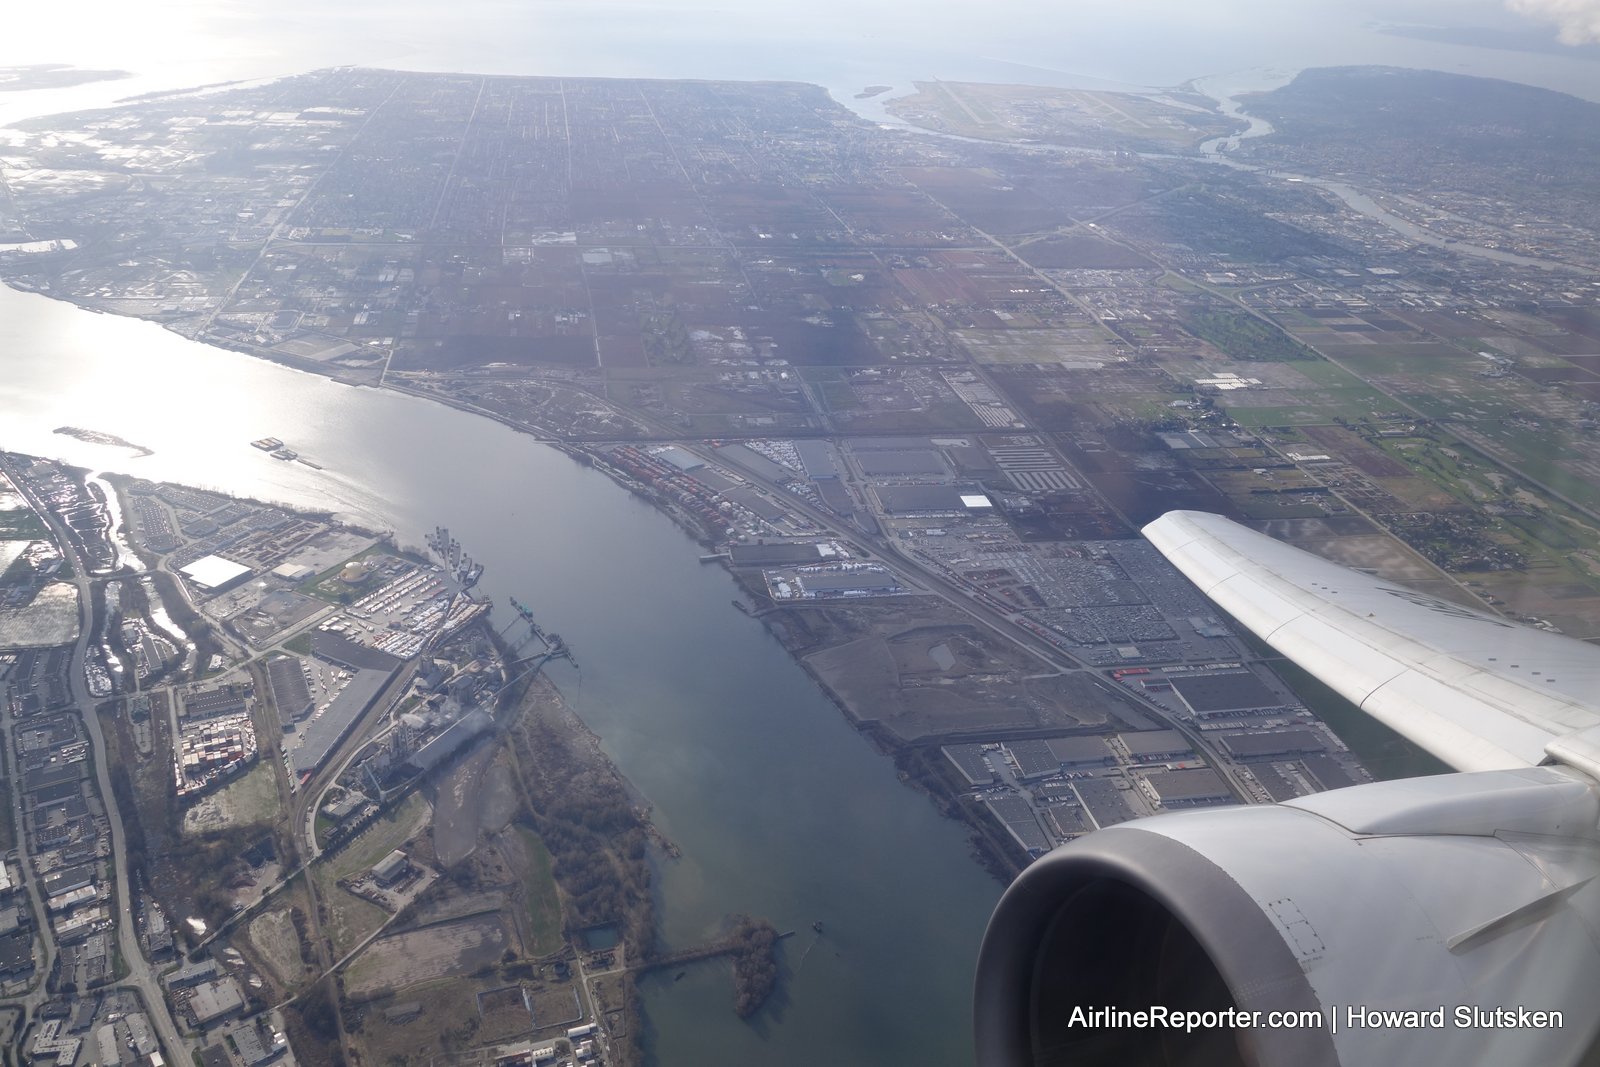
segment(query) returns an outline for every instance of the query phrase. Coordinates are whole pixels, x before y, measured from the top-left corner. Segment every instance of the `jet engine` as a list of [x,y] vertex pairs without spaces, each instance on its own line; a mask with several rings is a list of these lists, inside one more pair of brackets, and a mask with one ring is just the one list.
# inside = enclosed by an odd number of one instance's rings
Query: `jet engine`
[[980,1067],[1107,1064],[1117,1067],[1309,1067],[1399,1064],[1576,1064],[1586,1059],[1600,1024],[1600,832],[1600,791],[1589,777],[1562,767],[1535,767],[1362,785],[1270,806],[1207,809],[1156,816],[1097,831],[1041,857],[1008,889],[994,912],[980,952],[974,1001]]

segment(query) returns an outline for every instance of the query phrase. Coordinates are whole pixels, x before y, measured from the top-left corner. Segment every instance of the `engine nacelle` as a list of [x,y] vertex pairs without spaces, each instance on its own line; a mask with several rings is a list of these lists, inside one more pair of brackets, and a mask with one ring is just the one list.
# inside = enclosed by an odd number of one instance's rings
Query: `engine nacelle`
[[1069,1064],[1306,1067],[1400,1064],[1575,1064],[1591,1049],[1600,1020],[1600,790],[1585,775],[1543,767],[1364,785],[1270,806],[1213,809],[1158,816],[1099,831],[1061,847],[1030,866],[1005,893],[991,920],[979,958],[975,1004],[978,1063],[984,1067]]

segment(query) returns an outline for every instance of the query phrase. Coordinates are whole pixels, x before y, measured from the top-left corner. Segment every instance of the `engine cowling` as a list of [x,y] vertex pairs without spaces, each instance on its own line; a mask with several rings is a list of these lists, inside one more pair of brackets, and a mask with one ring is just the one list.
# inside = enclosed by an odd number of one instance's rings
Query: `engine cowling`
[[1211,809],[1158,816],[1102,830],[1061,847],[1030,866],[1005,893],[992,918],[980,953],[974,1001],[980,1067],[1106,1064],[1121,1067],[1256,1065],[1271,1067],[1395,1064],[1575,1064],[1595,1044],[1600,984],[1600,790],[1585,775],[1545,766],[1364,785],[1270,806]]

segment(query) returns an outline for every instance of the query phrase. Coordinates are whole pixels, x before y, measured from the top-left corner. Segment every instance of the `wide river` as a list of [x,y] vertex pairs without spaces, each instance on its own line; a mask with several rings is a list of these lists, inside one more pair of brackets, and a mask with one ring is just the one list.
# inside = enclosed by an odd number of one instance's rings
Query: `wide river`
[[[501,604],[514,594],[571,642],[582,668],[556,678],[622,770],[654,805],[656,821],[683,853],[660,867],[661,920],[669,944],[703,939],[729,912],[749,912],[801,932],[785,946],[786,974],[771,1007],[748,1023],[733,1016],[731,979],[723,966],[693,965],[681,982],[668,975],[644,989],[655,1055],[662,1064],[970,1064],[970,975],[978,938],[1001,887],[970,860],[963,831],[896,779],[893,764],[873,751],[761,625],[729,607],[736,590],[725,571],[697,563],[698,546],[658,512],[562,454],[489,420],[386,391],[349,387],[183,339],[148,323],[96,314],[0,286],[0,446],[104,469],[335,511],[417,544],[441,522],[488,568],[482,587]],[[327,465],[322,472],[274,460],[247,443],[270,433]],[[103,431],[154,450],[148,457],[55,434],[63,424]],[[819,918],[827,932],[796,969]]]

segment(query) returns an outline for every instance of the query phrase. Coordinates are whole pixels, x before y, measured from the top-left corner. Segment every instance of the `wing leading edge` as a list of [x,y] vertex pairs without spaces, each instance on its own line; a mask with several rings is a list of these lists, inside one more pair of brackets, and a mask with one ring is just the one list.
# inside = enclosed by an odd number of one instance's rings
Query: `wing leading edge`
[[1516,624],[1342,567],[1211,513],[1173,511],[1146,526],[1142,533],[1216,604],[1274,648],[1383,723],[1460,771],[1479,771],[1538,765],[1554,739],[1600,726],[1600,649],[1574,639]]

